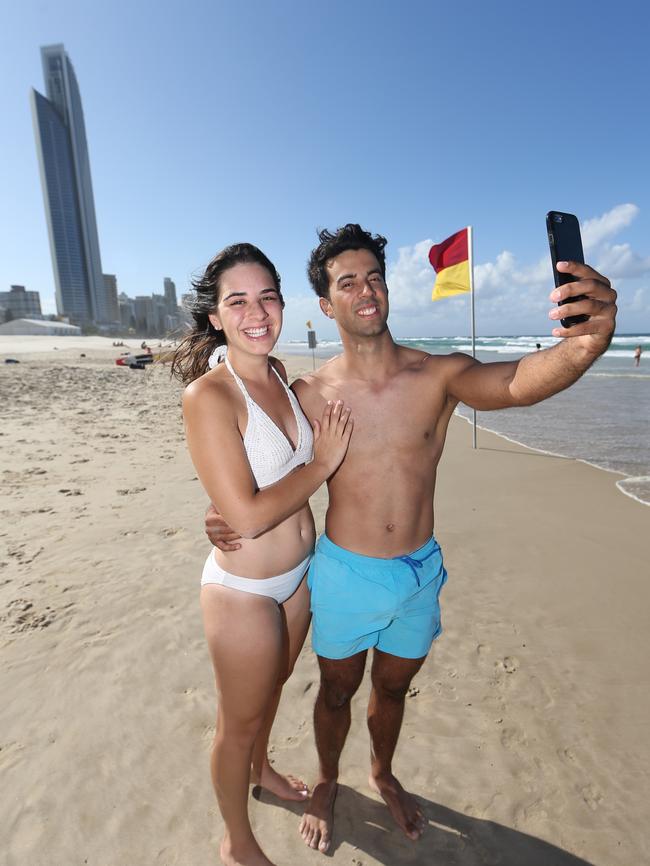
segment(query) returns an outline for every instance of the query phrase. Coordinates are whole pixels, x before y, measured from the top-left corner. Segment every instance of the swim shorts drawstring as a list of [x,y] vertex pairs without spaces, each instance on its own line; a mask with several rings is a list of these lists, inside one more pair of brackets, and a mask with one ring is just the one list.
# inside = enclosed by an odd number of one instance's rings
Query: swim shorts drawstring
[[408,555],[401,556],[396,558],[411,567],[418,586],[420,586],[420,581],[417,570],[423,566],[423,562],[439,550],[439,548],[436,544],[433,549],[425,556],[420,560],[414,558]]

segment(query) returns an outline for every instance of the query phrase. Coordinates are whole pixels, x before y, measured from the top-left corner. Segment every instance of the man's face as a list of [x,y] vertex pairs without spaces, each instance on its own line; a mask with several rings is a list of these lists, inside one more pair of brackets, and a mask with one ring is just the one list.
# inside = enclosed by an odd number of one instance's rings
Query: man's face
[[329,276],[329,298],[320,298],[320,305],[323,312],[329,317],[335,319],[339,329],[353,336],[364,337],[376,336],[385,331],[389,309],[386,284],[382,275],[381,266],[373,253],[365,249],[346,251],[329,260],[326,265]]

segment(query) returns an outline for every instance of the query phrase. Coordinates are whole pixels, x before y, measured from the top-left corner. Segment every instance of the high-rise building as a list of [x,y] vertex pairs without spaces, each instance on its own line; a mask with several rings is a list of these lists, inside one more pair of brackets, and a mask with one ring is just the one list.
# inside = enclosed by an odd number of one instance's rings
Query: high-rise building
[[35,90],[31,90],[31,103],[54,275],[58,313],[69,317],[71,321],[109,323],[112,319],[104,287],[84,119],[80,93],[73,67],[62,44],[41,47],[41,51],[47,98]]
[[34,319],[41,319],[42,317],[39,291],[26,291],[25,287],[20,285],[12,285],[9,292],[0,292],[0,304],[11,317],[13,319],[23,318]]
[[134,300],[135,325],[137,332],[146,335],[150,335],[154,329],[154,306],[152,296],[136,296]]
[[103,274],[104,289],[106,296],[107,308],[111,323],[120,323],[120,315],[118,302],[117,281],[116,276],[111,274]]
[[121,292],[118,297],[118,304],[121,324],[124,329],[135,329],[136,325],[135,312],[135,303],[133,299],[128,298],[125,293]]
[[164,295],[168,314],[173,316],[177,314],[177,310],[178,304],[177,305],[176,287],[174,281],[168,277],[164,277]]

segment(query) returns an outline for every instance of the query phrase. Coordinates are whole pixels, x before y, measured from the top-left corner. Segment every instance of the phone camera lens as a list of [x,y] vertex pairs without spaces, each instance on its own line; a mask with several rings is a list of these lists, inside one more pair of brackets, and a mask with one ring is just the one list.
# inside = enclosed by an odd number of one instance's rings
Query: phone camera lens
[[553,218],[554,222],[558,223],[562,223],[563,221],[563,216],[560,214],[555,214]]

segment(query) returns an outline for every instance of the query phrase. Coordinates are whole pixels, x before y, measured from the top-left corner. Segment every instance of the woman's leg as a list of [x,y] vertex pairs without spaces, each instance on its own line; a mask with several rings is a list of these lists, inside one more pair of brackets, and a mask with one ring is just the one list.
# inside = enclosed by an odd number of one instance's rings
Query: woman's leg
[[303,645],[309,627],[310,617],[310,598],[305,575],[295,593],[280,606],[283,622],[284,639],[282,668],[278,683],[268,708],[262,728],[255,741],[252,762],[251,781],[270,791],[280,798],[288,800],[305,800],[308,795],[308,788],[303,781],[290,775],[284,776],[274,770],[268,759],[267,748],[283,685],[290,675]]
[[201,603],[205,632],[215,672],[218,701],[217,723],[211,758],[212,779],[225,827],[225,835],[221,847],[221,858],[227,866],[272,866],[257,844],[250,826],[247,807],[251,760],[254,743],[264,724],[268,706],[273,697],[283,664],[283,622],[280,609],[274,599],[209,584],[201,589]]

